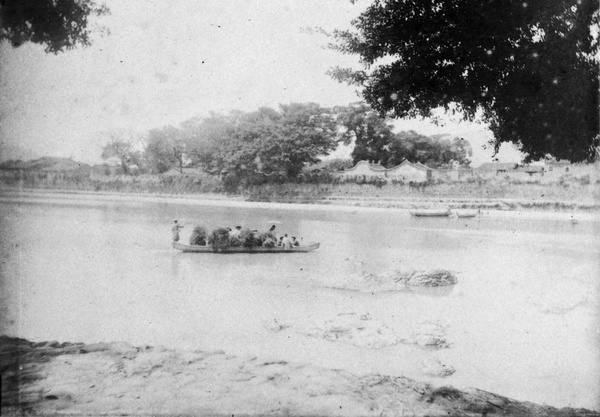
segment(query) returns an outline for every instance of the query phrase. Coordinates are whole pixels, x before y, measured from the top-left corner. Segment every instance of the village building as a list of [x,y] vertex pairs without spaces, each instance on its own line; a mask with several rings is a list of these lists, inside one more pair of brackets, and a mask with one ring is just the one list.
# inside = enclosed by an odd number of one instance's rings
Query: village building
[[354,167],[341,171],[336,174],[339,178],[345,181],[358,181],[356,180],[371,181],[377,179],[406,182],[426,182],[432,178],[434,170],[418,162],[414,163],[405,160],[400,164],[391,168],[386,168],[378,164],[370,163],[366,161],[358,161]]
[[386,168],[385,168],[379,164],[370,163],[366,161],[358,161],[354,167],[346,169],[337,173],[337,176],[341,179],[347,181],[352,181],[361,180],[370,181],[379,178],[385,178],[385,174]]
[[391,180],[406,182],[426,182],[432,178],[432,169],[418,162],[416,163],[412,163],[405,159],[402,163],[396,166],[385,170],[385,177]]

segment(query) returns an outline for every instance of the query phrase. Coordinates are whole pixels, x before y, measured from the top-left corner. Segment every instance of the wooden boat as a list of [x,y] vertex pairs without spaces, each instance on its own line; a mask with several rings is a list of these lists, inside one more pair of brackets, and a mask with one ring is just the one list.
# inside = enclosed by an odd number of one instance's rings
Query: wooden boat
[[[294,246],[290,249],[285,249],[282,247],[276,246],[272,248],[260,247],[262,246],[247,248],[249,247],[229,247],[216,251],[216,253],[303,253],[313,251],[319,248],[321,242],[311,242],[301,246]],[[172,242],[173,248],[186,252],[201,253],[214,253],[212,246],[203,246],[189,245],[177,242]]]
[[424,209],[420,210],[411,210],[410,213],[412,216],[419,217],[448,217],[451,213],[449,209]]
[[478,212],[477,210],[455,210],[454,212],[457,218],[472,218],[477,216]]

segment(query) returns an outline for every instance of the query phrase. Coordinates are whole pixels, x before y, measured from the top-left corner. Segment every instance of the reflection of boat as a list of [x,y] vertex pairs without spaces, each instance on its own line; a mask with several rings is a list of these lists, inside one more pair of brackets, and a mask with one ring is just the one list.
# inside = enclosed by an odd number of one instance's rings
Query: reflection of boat
[[300,246],[294,246],[290,249],[286,249],[277,246],[272,248],[268,248],[259,246],[255,247],[228,247],[214,251],[213,250],[212,246],[203,246],[189,245],[177,242],[173,242],[173,248],[186,252],[203,253],[214,253],[212,252],[221,253],[298,253],[309,252],[318,249],[321,243],[317,242],[313,242]]
[[421,209],[419,210],[410,210],[410,214],[413,216],[418,217],[446,217],[450,215],[450,210],[448,209]]
[[477,210],[455,210],[454,212],[457,218],[469,218],[476,217],[478,213],[478,211]]

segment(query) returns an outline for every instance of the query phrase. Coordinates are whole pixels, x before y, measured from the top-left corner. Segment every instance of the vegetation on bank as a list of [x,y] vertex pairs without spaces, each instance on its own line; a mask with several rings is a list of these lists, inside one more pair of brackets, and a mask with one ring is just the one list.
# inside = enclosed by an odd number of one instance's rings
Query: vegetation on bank
[[[397,207],[401,204],[417,203],[421,200],[430,204],[434,199],[456,200],[457,204],[466,200],[519,200],[520,207],[561,209],[573,207],[574,202],[595,206],[600,199],[600,186],[585,179],[565,179],[554,184],[542,184],[538,182],[524,182],[499,178],[462,182],[414,183],[368,181],[360,183],[352,182],[341,182],[326,172],[307,177],[304,181],[258,183],[243,185],[233,180],[221,180],[201,172],[182,174],[100,175],[72,171],[64,172],[0,171],[0,185],[11,188],[155,194],[184,195],[220,194],[255,202],[303,203],[320,203],[324,204],[345,203],[360,205],[374,205],[382,207]],[[508,202],[496,207],[506,209]],[[563,205],[557,206],[557,201]]]

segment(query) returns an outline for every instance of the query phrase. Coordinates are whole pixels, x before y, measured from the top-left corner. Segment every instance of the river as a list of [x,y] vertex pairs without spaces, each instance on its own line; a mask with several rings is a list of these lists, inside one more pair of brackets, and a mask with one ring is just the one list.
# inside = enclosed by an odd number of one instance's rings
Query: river
[[[573,223],[568,216],[533,215],[526,213],[485,214],[473,219],[418,219],[401,210],[236,204],[196,204],[193,200],[66,197],[37,198],[0,196],[1,312],[0,333],[37,341],[50,340],[81,342],[125,341],[135,345],[160,345],[190,349],[220,349],[235,355],[254,355],[280,360],[310,363],[353,372],[403,375],[438,385],[479,388],[517,399],[563,407],[568,406],[600,410],[600,226],[592,215]],[[264,230],[277,219],[279,232],[322,242],[319,251],[303,254],[267,255],[185,254],[170,248],[171,226],[174,218],[185,224],[181,239],[186,242],[194,222],[210,227],[239,225]],[[435,350],[404,343],[375,347],[309,337],[306,330],[352,313],[370,319],[400,333],[417,322],[436,323],[444,332],[447,347]],[[396,269],[430,271],[440,269],[453,271],[459,282],[451,288],[414,291],[380,291],[364,282],[360,291],[346,285],[350,277],[359,282],[363,273],[376,274]],[[457,371],[444,378],[424,374],[422,363],[433,356]]]

